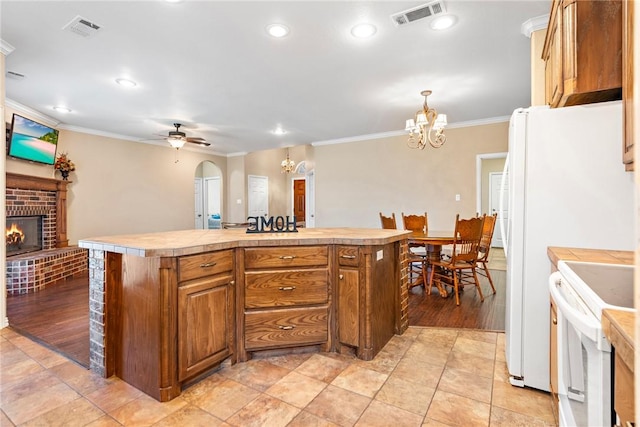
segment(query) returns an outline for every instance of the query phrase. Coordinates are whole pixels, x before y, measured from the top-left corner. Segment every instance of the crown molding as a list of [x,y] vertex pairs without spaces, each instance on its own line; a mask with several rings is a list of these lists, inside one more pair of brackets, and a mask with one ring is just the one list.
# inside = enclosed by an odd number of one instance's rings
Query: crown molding
[[5,106],[17,111],[18,112],[27,115],[32,118],[52,127],[57,127],[61,122],[36,110],[33,109],[6,97],[5,102]]
[[[312,142],[311,146],[318,146],[338,144],[363,141],[368,140],[394,137],[401,136],[406,136],[407,132],[403,130],[399,130],[397,131],[391,131],[387,132],[363,135],[351,137],[320,141]],[[447,125],[447,129],[461,128],[479,126],[500,123],[509,121],[510,116],[500,116],[498,117],[454,123]]]
[[535,31],[541,30],[547,28],[549,20],[549,14],[545,14],[547,15],[543,15],[536,17],[532,18],[524,22],[521,26],[521,30],[522,34],[526,36],[527,38],[531,38],[531,33]]
[[0,53],[1,53],[5,56],[7,56],[15,50],[15,48],[10,44],[4,40],[0,39]]

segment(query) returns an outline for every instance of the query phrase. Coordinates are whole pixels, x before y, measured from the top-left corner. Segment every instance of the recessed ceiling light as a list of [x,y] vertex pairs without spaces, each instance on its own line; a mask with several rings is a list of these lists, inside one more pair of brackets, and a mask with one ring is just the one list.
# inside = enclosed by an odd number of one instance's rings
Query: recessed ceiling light
[[63,106],[54,106],[53,109],[58,112],[63,113],[69,113],[72,111],[68,108]]
[[351,29],[351,33],[354,37],[361,38],[365,38],[373,36],[376,33],[377,29],[373,24],[366,23],[362,23],[355,26]]
[[457,21],[456,16],[452,15],[445,15],[439,17],[432,21],[430,25],[432,29],[437,30],[442,30],[447,29],[453,26]]
[[171,3],[179,3],[183,1],[181,0],[165,0],[166,2]]
[[119,78],[114,81],[120,85],[126,87],[133,87],[137,86],[137,83],[131,80],[122,78]]
[[280,126],[278,127],[272,131],[273,134],[278,135],[283,135],[287,133],[286,130],[282,129]]
[[267,32],[272,36],[278,38],[284,37],[289,34],[289,30],[290,31],[288,27],[282,24],[271,24],[266,27]]

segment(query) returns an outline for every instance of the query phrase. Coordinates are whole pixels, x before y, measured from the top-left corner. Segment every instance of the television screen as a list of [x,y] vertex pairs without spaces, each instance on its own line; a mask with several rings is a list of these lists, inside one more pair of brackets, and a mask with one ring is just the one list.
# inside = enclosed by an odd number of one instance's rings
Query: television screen
[[9,143],[8,154],[13,157],[53,165],[55,162],[59,131],[14,113],[11,126],[11,133]]

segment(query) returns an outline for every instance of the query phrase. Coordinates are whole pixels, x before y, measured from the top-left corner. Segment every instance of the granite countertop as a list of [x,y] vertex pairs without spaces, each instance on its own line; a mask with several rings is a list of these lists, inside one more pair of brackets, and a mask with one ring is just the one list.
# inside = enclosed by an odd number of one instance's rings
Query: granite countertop
[[117,253],[134,255],[144,257],[181,256],[217,250],[241,247],[298,245],[329,244],[362,245],[382,245],[406,239],[411,232],[403,230],[373,229],[356,228],[300,228],[297,233],[270,233],[250,234],[244,229],[197,229],[140,234],[109,236],[81,239],[78,246],[88,249],[94,249]]
[[[616,352],[633,373],[634,370],[635,328],[635,312],[624,311],[609,309],[605,309],[601,320],[604,333],[607,338],[612,344],[616,348]],[[632,251],[590,249],[555,247],[549,247],[547,252],[550,259],[556,268],[558,260],[565,260],[602,263],[634,265],[634,252]]]

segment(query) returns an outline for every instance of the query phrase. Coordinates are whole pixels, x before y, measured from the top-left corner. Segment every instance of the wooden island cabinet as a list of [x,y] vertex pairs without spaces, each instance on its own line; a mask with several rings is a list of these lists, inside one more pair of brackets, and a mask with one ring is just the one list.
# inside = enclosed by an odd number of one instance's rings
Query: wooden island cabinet
[[408,326],[406,268],[407,232],[402,230],[345,229],[302,229],[297,233],[246,234],[243,230],[197,230],[95,238],[80,241],[79,245],[90,250],[90,369],[105,377],[115,375],[158,400],[167,401],[179,395],[184,385],[198,380],[225,361],[233,363],[246,361],[258,352],[321,351],[349,352],[364,360],[372,360],[394,334],[402,334]]

